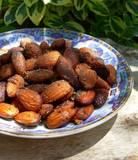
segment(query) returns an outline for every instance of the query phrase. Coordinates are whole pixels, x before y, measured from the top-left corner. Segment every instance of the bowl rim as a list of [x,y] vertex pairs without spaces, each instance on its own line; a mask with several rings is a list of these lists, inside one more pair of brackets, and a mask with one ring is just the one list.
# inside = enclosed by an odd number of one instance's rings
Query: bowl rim
[[[92,37],[94,40],[98,40],[98,42],[103,44],[111,50],[113,49],[117,55],[118,55],[124,59],[128,69],[129,75],[130,73],[130,78],[128,82],[127,88],[128,92],[127,96],[122,98],[123,103],[121,103],[119,107],[111,113],[95,122],[89,122],[84,126],[79,127],[81,128],[73,128],[59,133],[57,130],[57,132],[41,134],[40,135],[21,133],[12,132],[0,130],[0,134],[8,135],[10,136],[22,138],[35,139],[42,139],[55,138],[68,136],[73,135],[87,131],[100,125],[106,122],[115,116],[124,105],[126,103],[132,92],[133,87],[134,83],[134,80],[132,76],[132,72],[129,65],[128,64],[126,60],[123,55],[119,53],[116,49],[109,44],[102,40],[93,36],[83,33],[75,31],[63,29],[57,29],[56,30],[57,32],[59,30],[59,31],[63,30],[67,32],[80,33],[80,34]],[[0,36],[3,36],[7,34],[11,34],[15,32],[18,32],[26,30],[35,30],[33,29],[43,30],[44,32],[48,29],[50,30],[54,30],[56,29],[54,29],[50,28],[41,28],[37,27],[39,28],[25,28],[13,30],[5,32],[0,33]]]

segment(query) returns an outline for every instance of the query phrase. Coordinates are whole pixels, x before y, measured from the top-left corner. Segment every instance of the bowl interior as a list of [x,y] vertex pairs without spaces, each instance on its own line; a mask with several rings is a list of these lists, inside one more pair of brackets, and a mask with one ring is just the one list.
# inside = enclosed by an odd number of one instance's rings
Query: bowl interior
[[71,123],[61,128],[57,129],[51,129],[53,130],[48,129],[42,124],[34,128],[29,128],[19,125],[12,120],[8,121],[0,118],[0,132],[6,134],[22,137],[40,138],[55,137],[63,136],[76,133],[81,132],[88,129],[98,125],[104,122],[108,119],[112,118],[112,116],[116,114],[118,110],[127,99],[130,94],[132,86],[131,72],[125,60],[116,50],[106,43],[94,37],[76,32],[64,30],[55,30],[43,28],[38,28],[36,29],[23,29],[4,33],[0,34],[0,46],[3,50],[8,49],[12,47],[18,46],[21,39],[25,37],[30,37],[34,41],[38,43],[44,40],[47,40],[49,44],[55,39],[60,38],[64,38],[72,41],[74,47],[78,48],[82,47],[86,47],[94,49],[101,58],[103,58],[106,64],[112,64],[116,68],[117,72],[117,84],[112,87],[109,94],[106,104],[102,107],[94,111],[94,113],[86,120],[85,120],[83,124],[79,125],[75,125]]

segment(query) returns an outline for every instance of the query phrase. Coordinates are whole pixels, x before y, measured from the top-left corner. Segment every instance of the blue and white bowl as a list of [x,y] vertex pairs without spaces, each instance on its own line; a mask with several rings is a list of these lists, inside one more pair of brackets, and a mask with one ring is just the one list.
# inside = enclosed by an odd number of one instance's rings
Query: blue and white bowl
[[42,124],[41,124],[34,128],[29,128],[22,126],[18,124],[13,120],[7,120],[0,118],[0,133],[4,134],[18,137],[33,138],[50,138],[66,136],[76,134],[93,128],[107,121],[117,114],[120,109],[124,105],[128,98],[131,92],[133,85],[133,81],[131,75],[131,71],[126,61],[122,55],[116,50],[112,47],[106,43],[94,37],[84,34],[72,31],[64,30],[59,30],[43,28],[35,28],[33,29],[24,29],[7,32],[0,34],[0,48],[4,49],[8,49],[12,47],[18,46],[21,39],[27,37],[31,38],[35,42],[39,43],[44,40],[46,40],[50,43],[55,39],[60,38],[64,38],[72,41],[74,47],[78,48],[83,47],[88,47],[94,49],[101,58],[103,58],[106,64],[112,64],[117,70],[117,84],[112,87],[109,94],[108,99],[105,105],[98,109],[96,109],[92,115],[80,125],[75,125],[71,123],[61,128],[57,129],[48,129]]

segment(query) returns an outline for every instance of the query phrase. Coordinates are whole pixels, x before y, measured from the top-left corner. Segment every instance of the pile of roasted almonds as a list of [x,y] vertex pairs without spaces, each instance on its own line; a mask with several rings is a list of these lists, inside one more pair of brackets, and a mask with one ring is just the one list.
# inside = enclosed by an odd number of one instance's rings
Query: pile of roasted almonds
[[103,60],[97,56],[97,55],[93,50],[84,47],[79,49],[73,48],[71,42],[63,39],[56,39],[50,46],[45,40],[39,45],[34,42],[29,38],[21,39],[20,46],[9,49],[8,52],[0,56],[0,117],[8,119],[12,119],[21,124],[28,126],[33,126],[38,125],[42,120],[48,128],[58,128],[70,122],[74,122],[76,124],[80,124],[91,115],[95,108],[101,107],[106,102],[110,88],[116,81],[116,69],[111,65],[105,65]]

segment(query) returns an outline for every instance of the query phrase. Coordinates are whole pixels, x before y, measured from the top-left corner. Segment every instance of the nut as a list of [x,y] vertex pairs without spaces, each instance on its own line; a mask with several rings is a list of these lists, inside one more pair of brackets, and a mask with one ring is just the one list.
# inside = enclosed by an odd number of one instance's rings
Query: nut
[[60,55],[61,54],[57,51],[51,51],[38,57],[37,62],[37,67],[40,68],[47,68],[52,69],[56,64]]
[[25,50],[21,47],[14,47],[10,49],[9,49],[8,53],[13,54],[11,53],[18,52],[23,52]]
[[31,59],[28,59],[25,61],[26,71],[34,70],[36,67],[36,63],[37,59],[33,58],[29,58]]
[[97,75],[101,77],[102,79],[106,80],[109,75],[109,72],[107,68],[106,69],[106,65],[105,65],[103,60],[100,59],[102,58],[95,58],[92,62],[90,66],[91,66],[92,69],[96,71]]
[[73,119],[76,124],[80,124],[81,123],[85,120],[92,114],[94,110],[94,106],[92,104],[90,105],[81,107],[80,109],[79,107],[74,117],[73,118]]
[[61,52],[61,53],[64,52],[66,44],[66,43],[65,39],[61,38],[59,39],[57,39],[52,42],[51,47],[52,50],[57,50]]
[[0,67],[0,80],[3,80],[13,75],[15,72],[14,68],[12,64],[6,64]]
[[54,128],[58,128],[68,123],[72,118],[75,114],[76,112],[76,108],[72,107],[74,106],[74,103],[70,101],[67,101],[65,102],[59,106],[47,117],[46,122],[46,126],[51,129]]
[[11,53],[7,53],[0,55],[0,64],[3,64],[1,65],[5,64],[9,63],[9,62],[11,59]]
[[44,84],[33,84],[28,86],[27,87],[27,88],[35,91],[39,93],[41,93],[46,89],[48,85]]
[[0,103],[0,117],[9,119],[12,118],[18,114],[19,112],[18,108],[17,108],[13,105],[6,103]]
[[24,111],[26,112],[22,112],[16,115],[15,117],[15,121],[23,125],[28,126],[35,126],[39,124],[40,120],[40,115],[39,114],[32,111]]
[[44,82],[44,81],[49,79],[53,77],[54,76],[54,72],[52,70],[44,69],[36,69],[38,70],[27,71],[26,73],[26,77],[25,75],[24,79],[31,82]]
[[49,45],[47,41],[42,41],[40,45],[40,47],[43,53],[46,53],[49,48]]
[[74,93],[74,89],[72,88],[70,92],[58,101],[61,102],[63,102],[69,100],[73,94]]
[[95,86],[95,88],[104,88],[108,90],[110,89],[110,87],[108,83],[104,80],[98,76]]
[[87,64],[81,63],[82,64],[78,64],[75,69],[75,70],[78,76],[79,80],[85,89],[91,89],[95,86],[97,79],[97,75],[95,71],[90,69],[90,68]]
[[40,95],[36,92],[32,90],[28,89],[19,89],[19,91],[17,93],[17,98],[24,107],[25,108],[30,111],[35,111],[35,112],[39,111],[41,106],[42,102]]
[[16,74],[16,75],[13,76],[8,79],[7,88],[7,95],[10,97],[14,97],[15,96],[17,91],[19,88],[23,88],[24,86],[24,80],[21,76]]
[[78,63],[79,65],[79,54],[76,54],[78,53],[74,51],[73,48],[67,48],[64,53],[64,57],[68,60],[73,68],[75,68]]
[[89,64],[93,63],[92,62],[95,58],[96,57],[96,53],[92,50],[89,48],[84,47],[79,49],[80,58],[81,62]]
[[68,82],[64,80],[58,80],[60,81],[56,81],[47,86],[47,87],[42,93],[42,98],[44,102],[45,103],[50,103],[58,100],[62,98],[68,94],[72,89],[72,88]]
[[41,116],[44,120],[53,110],[54,106],[51,104],[43,104],[41,108],[39,113],[40,113]]
[[113,66],[109,64],[110,65],[106,65],[107,70],[108,68],[109,74],[109,75],[107,79],[108,82],[111,86],[116,83],[117,79],[115,78],[117,78],[116,71],[114,67],[115,66]]
[[15,97],[12,102],[12,103],[15,107],[19,109],[20,113],[21,112],[27,111],[26,110],[24,107],[17,98],[18,97]]
[[33,58],[37,57],[42,54],[42,53],[41,49],[39,45],[33,42],[31,43],[27,43],[25,46],[25,53],[24,54],[26,58]]
[[76,102],[77,102],[82,105],[88,105],[92,103],[95,97],[95,92],[93,90],[90,90],[86,91],[78,91],[76,94],[75,98]]
[[76,88],[79,88],[79,82],[76,74],[73,69],[71,65],[64,57],[60,56],[57,63],[55,69],[56,67],[56,71],[59,76],[64,79],[68,81],[70,81],[68,82]]
[[97,89],[96,91],[96,95],[94,101],[93,105],[94,103],[94,107],[98,108],[104,105],[108,97],[108,90],[104,89]]
[[4,82],[0,82],[0,103],[5,101],[5,97],[6,87],[6,83]]
[[12,63],[15,69],[18,74],[24,76],[26,71],[25,59],[22,53],[20,52],[13,52],[12,55]]

